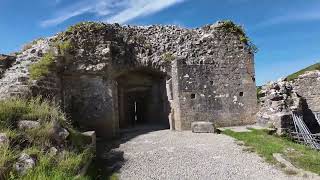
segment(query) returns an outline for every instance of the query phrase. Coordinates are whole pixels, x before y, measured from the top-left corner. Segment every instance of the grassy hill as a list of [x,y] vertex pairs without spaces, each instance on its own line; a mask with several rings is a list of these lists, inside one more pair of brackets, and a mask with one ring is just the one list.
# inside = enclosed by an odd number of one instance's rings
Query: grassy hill
[[300,75],[305,73],[307,71],[320,70],[320,63],[316,63],[316,64],[310,66],[303,69],[288,76],[287,75],[287,80],[290,81],[294,80],[295,79]]

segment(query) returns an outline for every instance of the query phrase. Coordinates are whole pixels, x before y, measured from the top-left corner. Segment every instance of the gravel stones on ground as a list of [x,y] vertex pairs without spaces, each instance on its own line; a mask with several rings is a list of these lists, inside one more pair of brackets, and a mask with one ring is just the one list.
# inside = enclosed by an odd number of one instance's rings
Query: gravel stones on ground
[[269,180],[300,179],[300,177],[286,175],[282,171],[267,163],[260,157],[254,153],[244,152],[242,146],[237,145],[234,139],[225,135],[217,134],[198,134],[190,132],[177,132],[166,130],[161,130],[138,135],[130,136],[129,134],[125,134],[122,144],[117,148],[111,151],[123,152],[123,161],[122,166],[119,170],[119,177],[124,180],[128,179],[132,180],[145,179],[143,180],[154,179],[191,179],[196,180],[221,179],[250,179],[255,180],[260,179]]

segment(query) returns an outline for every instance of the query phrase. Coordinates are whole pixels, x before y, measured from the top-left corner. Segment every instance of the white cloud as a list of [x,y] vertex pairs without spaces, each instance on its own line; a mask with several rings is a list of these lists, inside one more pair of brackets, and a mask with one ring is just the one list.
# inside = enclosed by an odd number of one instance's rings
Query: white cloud
[[71,18],[82,14],[89,11],[91,9],[89,8],[86,8],[82,9],[69,13],[59,16],[55,18],[46,20],[41,22],[40,25],[44,27],[55,25],[59,24]]
[[184,0],[151,0],[153,1],[147,0],[138,0],[134,1],[130,1],[129,3],[130,3],[128,7],[122,11],[115,15],[109,18],[106,18],[105,21],[108,22],[114,23],[115,22],[120,23],[124,23],[130,20],[140,16],[144,16],[157,12],[170,6],[174,4],[182,2]]
[[269,19],[267,19],[258,24],[257,24],[255,28],[260,28],[276,25],[287,23],[293,23],[300,22],[311,21],[320,20],[320,12],[318,9],[314,10],[313,9],[309,9],[307,10],[291,12],[290,12],[284,15],[276,16]]
[[40,25],[44,27],[57,25],[73,17],[88,13],[91,13],[98,17],[102,21],[110,23],[124,23],[138,17],[145,16],[158,12],[175,4],[182,2],[186,0],[90,0],[81,0],[81,1],[73,5],[60,10],[51,18],[41,22]]

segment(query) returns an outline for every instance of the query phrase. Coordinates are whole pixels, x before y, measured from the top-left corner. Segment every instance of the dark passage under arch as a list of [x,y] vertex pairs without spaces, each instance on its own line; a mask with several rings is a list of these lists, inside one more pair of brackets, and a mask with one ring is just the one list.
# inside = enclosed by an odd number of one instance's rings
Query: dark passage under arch
[[127,72],[121,75],[117,78],[118,90],[118,101],[119,121],[119,125],[120,129],[131,128],[140,125],[147,125],[158,126],[164,128],[169,128],[168,111],[169,104],[166,92],[166,76],[162,73],[152,71],[142,70],[136,70]]

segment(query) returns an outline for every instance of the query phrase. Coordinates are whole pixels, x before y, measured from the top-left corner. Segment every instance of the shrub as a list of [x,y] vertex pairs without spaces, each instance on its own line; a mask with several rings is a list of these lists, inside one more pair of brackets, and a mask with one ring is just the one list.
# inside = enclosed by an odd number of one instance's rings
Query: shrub
[[87,31],[91,29],[92,30],[99,30],[104,28],[107,26],[103,23],[93,22],[88,21],[90,22],[81,22],[72,26],[68,27],[69,28],[65,31],[68,33],[73,33],[78,30],[85,30]]
[[34,80],[37,80],[44,76],[46,76],[50,71],[55,61],[54,55],[53,52],[48,52],[36,63],[31,65],[29,70],[30,74],[30,78]]
[[66,55],[73,49],[73,46],[70,40],[66,40],[68,41],[56,42],[56,46],[59,52],[59,55],[65,56]]
[[261,100],[259,99],[265,96],[262,92],[261,94],[262,88],[262,86],[257,86],[256,89],[256,91],[258,102]]
[[231,33],[236,35],[239,36],[240,41],[246,44],[249,48],[252,53],[257,53],[258,51],[258,50],[257,46],[252,43],[252,42],[246,34],[242,26],[236,24],[229,20],[224,20],[226,21],[222,21],[220,26],[218,28],[228,33]]

